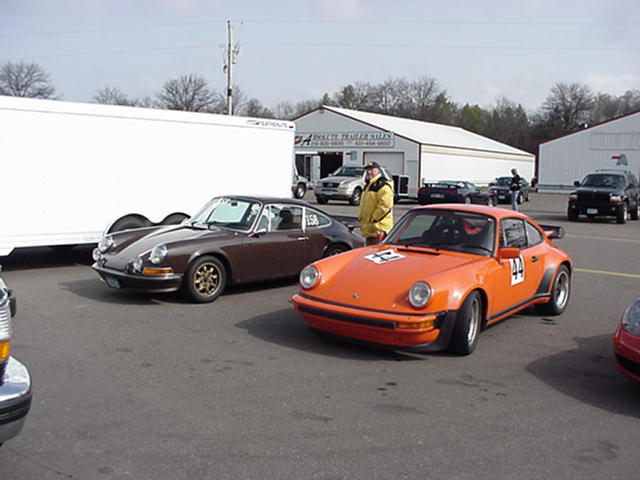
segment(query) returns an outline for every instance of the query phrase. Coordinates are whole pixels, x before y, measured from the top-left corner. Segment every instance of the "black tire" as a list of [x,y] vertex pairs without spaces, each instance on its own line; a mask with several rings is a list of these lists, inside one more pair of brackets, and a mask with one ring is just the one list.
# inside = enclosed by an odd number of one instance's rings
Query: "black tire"
[[567,213],[567,217],[569,221],[578,221],[578,214],[576,210],[569,208],[568,207]]
[[297,199],[301,199],[305,196],[306,192],[306,187],[304,183],[298,183],[295,188],[294,191],[294,197]]
[[316,196],[316,200],[318,204],[326,204],[328,203],[328,199],[326,197],[320,196]]
[[362,190],[358,187],[357,186],[354,190],[349,202],[352,205],[358,206],[360,203]]
[[616,222],[619,224],[625,224],[627,220],[628,212],[628,206],[626,202],[623,202],[618,208],[616,214]]
[[630,212],[630,216],[631,220],[638,220],[640,215],[640,198],[636,203],[636,204],[635,208],[631,209]]
[[189,216],[185,214],[181,213],[174,213],[169,215],[163,219],[162,224],[163,225],[176,225],[182,223],[185,219],[189,218]]
[[199,303],[205,303],[212,302],[222,294],[226,286],[228,274],[224,265],[218,258],[211,256],[205,256],[195,259],[189,266],[183,278],[183,282],[182,287],[184,296],[189,300]]
[[540,304],[536,305],[536,310],[543,315],[553,316],[562,314],[566,309],[569,301],[571,289],[571,276],[568,268],[564,265],[559,267],[552,286],[550,299],[548,303]]
[[447,351],[459,355],[468,355],[472,353],[476,347],[481,326],[483,322],[483,304],[481,296],[476,290],[466,298],[458,312],[453,329],[451,338],[447,347]]
[[129,215],[131,216],[126,216],[116,221],[110,228],[108,233],[111,233],[126,230],[146,227],[151,226],[151,222],[147,219],[141,216],[135,215]]
[[350,249],[347,245],[343,244],[334,244],[330,246],[325,250],[323,257],[324,258],[340,254],[350,250]]

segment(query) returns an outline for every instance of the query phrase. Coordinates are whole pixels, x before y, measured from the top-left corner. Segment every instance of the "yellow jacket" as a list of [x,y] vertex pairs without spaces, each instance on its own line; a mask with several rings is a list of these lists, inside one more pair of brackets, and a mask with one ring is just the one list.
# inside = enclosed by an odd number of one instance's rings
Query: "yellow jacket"
[[363,237],[375,237],[378,231],[389,232],[393,225],[393,205],[394,195],[392,183],[378,175],[370,180],[366,185],[362,194],[359,211],[360,228]]

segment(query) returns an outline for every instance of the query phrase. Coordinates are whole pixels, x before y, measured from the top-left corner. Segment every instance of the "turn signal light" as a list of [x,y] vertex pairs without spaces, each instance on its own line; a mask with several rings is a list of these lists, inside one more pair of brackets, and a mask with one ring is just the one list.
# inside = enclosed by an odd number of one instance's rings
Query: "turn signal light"
[[9,340],[0,342],[0,362],[5,360],[9,357],[10,347],[10,343],[12,343]]
[[416,330],[434,328],[435,318],[430,319],[417,322],[396,322],[396,327],[399,329]]
[[145,267],[142,272],[143,274],[148,275],[164,275],[173,274],[173,269],[170,267]]

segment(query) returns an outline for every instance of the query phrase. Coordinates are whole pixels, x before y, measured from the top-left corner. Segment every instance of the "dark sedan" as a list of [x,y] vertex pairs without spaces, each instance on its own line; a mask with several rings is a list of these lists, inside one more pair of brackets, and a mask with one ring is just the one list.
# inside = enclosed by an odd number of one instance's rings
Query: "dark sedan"
[[496,199],[494,195],[480,190],[474,183],[466,181],[440,181],[433,183],[426,183],[418,190],[418,202],[422,205],[438,203],[453,203],[482,204],[492,206],[496,203]]
[[128,230],[104,236],[94,252],[94,269],[110,287],[153,292],[168,292],[181,290],[188,299],[197,302],[211,302],[221,294],[227,285],[251,282],[298,275],[302,268],[312,261],[362,246],[363,239],[352,232],[353,225],[347,225],[347,218],[338,219],[301,201],[292,199],[228,196],[214,198],[195,215],[179,225],[161,226]]
[[[512,176],[496,177],[496,181],[490,184],[489,192],[497,199],[495,203],[511,203],[510,190]],[[530,198],[530,192],[531,188],[529,183],[523,178],[521,178],[520,185],[520,192],[517,198],[517,203],[520,204],[524,201],[528,202]]]

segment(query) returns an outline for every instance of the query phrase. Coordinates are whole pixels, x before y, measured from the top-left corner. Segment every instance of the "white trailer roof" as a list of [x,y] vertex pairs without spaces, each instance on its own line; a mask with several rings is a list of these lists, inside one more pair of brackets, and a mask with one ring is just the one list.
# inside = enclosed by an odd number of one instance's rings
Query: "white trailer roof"
[[533,154],[457,127],[374,113],[352,110],[331,106],[321,106],[325,110],[337,113],[356,120],[384,130],[389,131],[424,145],[456,148],[488,152],[493,152],[534,157]]

